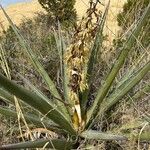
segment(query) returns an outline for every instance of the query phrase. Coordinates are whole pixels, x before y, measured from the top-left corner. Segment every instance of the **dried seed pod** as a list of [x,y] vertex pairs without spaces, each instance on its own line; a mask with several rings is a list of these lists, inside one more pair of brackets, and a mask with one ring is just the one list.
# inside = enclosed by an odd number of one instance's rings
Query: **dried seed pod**
[[[78,94],[81,90],[81,92],[88,88],[85,71],[86,65],[89,59],[91,46],[93,44],[92,41],[94,40],[96,32],[98,25],[100,14],[98,10],[97,9],[98,2],[93,2],[93,0],[91,0],[90,3],[90,8],[87,10],[85,18],[84,16],[76,28],[76,32],[74,34],[72,44],[68,47],[67,52],[65,58],[66,63],[68,67],[67,71],[68,71],[69,80],[69,84],[68,85],[70,88],[70,96],[69,96],[71,100],[74,104],[73,113],[73,122],[75,122],[74,128],[80,128],[77,126],[83,126],[80,124],[84,124],[81,122],[86,122],[81,119],[81,116],[80,103]],[[94,18],[95,16],[95,20]]]

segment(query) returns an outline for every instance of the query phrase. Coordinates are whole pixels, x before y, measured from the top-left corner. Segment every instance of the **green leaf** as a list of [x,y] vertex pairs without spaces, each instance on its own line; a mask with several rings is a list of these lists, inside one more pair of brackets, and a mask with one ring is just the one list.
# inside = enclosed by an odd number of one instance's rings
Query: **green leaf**
[[134,102],[138,100],[140,100],[147,95],[150,95],[150,83],[146,84],[143,88],[136,92],[133,96],[128,98],[129,100],[133,100]]
[[73,134],[75,134],[75,132],[71,124],[64,115],[60,112],[58,108],[52,104],[53,103],[49,101],[49,103],[43,99],[33,92],[31,92],[27,90],[20,86],[19,86],[15,83],[11,81],[2,75],[0,73],[0,85],[9,92],[19,98],[24,102],[26,103],[43,114],[44,115],[53,121],[65,130]]
[[47,140],[49,139],[41,139],[39,140],[31,141],[18,143],[16,144],[12,144],[0,146],[0,149],[10,150],[15,149],[24,149],[31,148],[29,149],[38,148],[50,148],[60,150],[68,150],[72,149],[73,145],[73,144],[74,143],[63,140],[55,139],[50,140],[52,139]]
[[117,82],[115,86],[117,88],[123,83],[127,80],[132,76],[133,76],[133,74],[137,69],[140,64],[144,65],[146,63],[144,62],[143,64],[142,60],[144,60],[144,56],[148,55],[146,54],[148,53],[141,54],[142,56],[143,57],[139,56],[134,62],[134,65],[133,65],[129,68],[127,70],[124,74],[122,78],[118,81]]
[[97,115],[99,111],[99,107],[102,102],[107,94],[117,74],[124,63],[124,62],[127,57],[130,50],[134,44],[135,41],[139,34],[142,27],[145,23],[148,17],[149,17],[150,11],[150,4],[149,4],[143,15],[137,24],[133,31],[127,39],[125,43],[124,44],[123,48],[122,48],[119,56],[112,68],[106,79],[104,84],[99,88],[98,93],[94,102],[94,103],[90,109],[87,113],[87,127],[95,120],[95,116]]
[[0,46],[0,65],[2,68],[4,72],[9,79],[11,79],[10,70],[7,62],[6,55],[6,54],[3,48],[2,47],[1,43]]
[[88,64],[87,71],[87,79],[89,84],[91,81],[91,79],[94,73],[93,74],[94,64],[95,64],[98,51],[100,51],[100,50],[102,46],[103,38],[102,40],[103,36],[103,33],[104,27],[108,13],[109,8],[110,4],[110,0],[109,1],[104,12],[102,17],[100,17],[99,25],[98,28],[95,40],[94,41],[94,42],[91,52]]
[[[102,17],[100,19],[98,28],[97,32],[93,45],[90,56],[89,61],[87,67],[87,72],[86,76],[88,85],[90,86],[91,83],[93,78],[94,73],[93,71],[95,62],[96,64],[96,59],[98,51],[100,51],[102,45],[103,39],[103,32],[104,26],[108,12],[109,7],[110,3],[110,1],[109,1],[104,12]],[[84,115],[86,109],[86,105],[88,100],[88,96],[90,88],[88,89],[86,89],[82,94],[82,101],[80,102],[81,106],[82,115]]]
[[129,138],[128,139],[136,141],[145,141],[149,142],[150,140],[150,132],[149,131],[147,132],[142,132],[140,135],[139,133],[135,134],[130,132],[131,133],[124,133],[125,136]]
[[[56,125],[56,124],[52,122],[47,120],[48,121],[44,120],[42,121],[39,117],[31,114],[29,114],[31,115],[23,114],[27,123],[30,124],[36,125],[36,127],[46,128],[47,129],[55,132],[59,134],[60,134],[64,133],[65,132]],[[6,117],[11,117],[16,119],[18,114],[14,111],[12,110],[9,109],[11,108],[1,107],[0,108],[0,114],[1,114]]]
[[150,139],[150,132],[148,131],[149,132],[144,132],[137,136],[136,137],[141,141],[148,141],[149,143]]
[[[49,103],[51,103],[50,99],[40,91],[31,83],[30,82],[30,81],[25,78],[20,74],[19,75],[19,76],[24,82],[28,87],[29,85],[29,87],[33,92],[34,90],[34,94],[35,93],[40,97]],[[65,106],[69,106],[69,104],[64,101],[60,99],[57,99],[55,96],[55,99],[62,102],[62,104],[63,102]],[[70,118],[69,117],[69,119],[70,119]]]
[[87,130],[87,131],[82,132],[80,136],[85,138],[86,139],[102,140],[126,140],[128,139],[124,136],[111,134],[109,133],[105,133],[98,131],[91,130]]
[[129,132],[129,130],[138,128],[142,128],[144,125],[144,124],[148,123],[146,121],[135,119],[136,120],[132,120],[131,122],[123,124],[120,128],[119,126],[119,129],[116,129],[115,127],[114,132],[116,130],[120,132],[127,132],[125,131]]
[[[98,114],[94,119],[94,121],[101,115],[106,111],[107,111],[113,106],[126,94],[136,85],[140,82],[145,75],[150,71],[150,63],[149,61],[146,65],[139,70],[137,72],[133,77],[128,79],[128,82],[127,82],[119,88],[107,98],[106,97],[105,101],[103,101],[100,107],[100,110]],[[146,88],[147,90],[147,87]]]
[[1,88],[0,89],[0,98],[7,102],[12,103],[14,103],[14,96],[10,94],[10,93],[5,90]]
[[[44,129],[44,125],[47,129],[55,130],[56,128],[58,129],[57,125],[49,121],[50,122],[43,120],[45,121],[41,121],[41,119],[37,116],[30,114],[31,115],[24,114],[25,119],[27,122],[28,123],[32,123],[38,127],[43,127]],[[1,114],[6,117],[10,117],[18,119],[17,118],[17,113],[15,111],[11,110],[9,109],[11,108],[3,107],[0,106],[0,114]]]
[[[61,98],[56,88],[54,83],[53,82],[50,78],[49,76],[43,67],[40,63],[37,58],[33,53],[32,49],[30,47],[27,43],[25,39],[23,37],[19,32],[15,25],[13,23],[10,18],[2,7],[0,4],[0,6],[7,19],[16,35],[19,40],[20,43],[24,50],[28,55],[32,63],[36,69],[45,81],[45,82],[49,88],[50,91],[53,96],[59,99],[61,99]],[[56,102],[66,116],[68,117],[68,112],[67,114],[66,108],[62,102],[58,101],[56,101]]]
[[[140,120],[137,120],[137,119],[129,123],[127,123],[123,125],[117,129],[114,129],[115,132],[116,130],[122,133],[122,135],[126,136],[128,139],[128,140],[141,141],[150,141],[150,133],[146,128],[145,132],[143,129],[144,129],[143,127],[149,126],[149,122],[148,121],[144,121],[144,119]],[[137,127],[138,129],[141,128],[141,131],[140,129],[138,134],[138,132],[134,132],[132,131],[136,129]]]
[[68,87],[69,81],[67,73],[67,65],[64,60],[65,60],[65,55],[64,57],[65,51],[67,48],[64,40],[65,40],[61,32],[61,27],[59,22],[58,24],[58,34],[55,30],[54,34],[57,47],[57,48],[59,54],[60,60],[61,72],[62,80],[63,92],[65,100],[71,104],[68,93],[69,93],[69,85]]
[[66,40],[62,34],[61,27],[60,23],[58,21],[58,34],[55,30],[54,33],[55,39],[57,47],[58,53],[59,53],[60,61],[61,74],[62,82],[63,94],[65,101],[66,102],[71,106],[66,108],[69,108],[67,109],[70,115],[70,119],[72,114],[72,113],[71,109],[74,105],[73,101],[70,100],[69,95],[70,91],[70,87],[68,86],[69,84],[69,80],[67,70],[67,65],[65,61],[65,52],[67,49],[67,47],[65,43],[66,41],[64,40]]
[[[28,80],[25,78],[20,74],[18,74],[19,76],[23,81],[31,90],[32,91],[38,95],[40,97],[49,103],[51,103],[50,99],[39,90]],[[53,105],[53,104],[52,103],[52,105]]]

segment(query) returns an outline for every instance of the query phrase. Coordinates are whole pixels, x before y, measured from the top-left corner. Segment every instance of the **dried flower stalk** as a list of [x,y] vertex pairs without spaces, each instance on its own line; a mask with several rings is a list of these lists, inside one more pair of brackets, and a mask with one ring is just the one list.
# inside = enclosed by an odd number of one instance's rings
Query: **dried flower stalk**
[[85,73],[87,63],[89,58],[90,53],[90,49],[93,41],[94,40],[98,25],[99,20],[101,13],[97,8],[98,2],[93,2],[93,0],[91,0],[90,3],[90,8],[87,10],[85,18],[84,16],[76,28],[75,32],[73,36],[73,40],[70,46],[68,47],[66,55],[66,61],[68,69],[69,82],[70,92],[70,98],[73,103],[74,103],[73,112],[74,116],[73,119],[75,126],[75,128],[79,129],[79,125],[81,127],[83,123],[83,121],[81,117],[81,113],[79,96],[79,92],[83,92],[84,90],[88,88],[87,82],[86,79],[86,71]]

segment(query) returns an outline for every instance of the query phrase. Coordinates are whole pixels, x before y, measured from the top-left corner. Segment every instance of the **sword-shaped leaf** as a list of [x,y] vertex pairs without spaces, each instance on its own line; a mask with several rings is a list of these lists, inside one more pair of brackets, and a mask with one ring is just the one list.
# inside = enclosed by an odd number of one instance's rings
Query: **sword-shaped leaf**
[[49,102],[49,103],[35,93],[25,89],[25,88],[22,87],[17,85],[17,84],[8,79],[2,75],[0,73],[0,85],[6,90],[10,93],[21,99],[21,100],[29,105],[40,112],[47,117],[63,128],[65,130],[73,134],[75,134],[75,132],[71,124],[68,120],[58,108],[58,107]]
[[102,132],[98,131],[90,130],[89,130],[82,132],[81,135],[83,137],[86,139],[102,140],[126,140],[128,139],[124,136],[118,135],[107,133]]
[[10,94],[10,93],[5,90],[1,88],[0,89],[0,98],[9,103],[14,103],[14,96]]
[[119,56],[118,57],[106,79],[103,85],[99,88],[98,93],[94,102],[94,103],[90,109],[87,113],[87,128],[94,119],[95,121],[95,116],[97,115],[99,111],[99,107],[102,102],[107,94],[117,74],[124,63],[125,59],[127,58],[128,54],[140,32],[140,31],[145,23],[148,17],[149,17],[150,11],[150,4],[149,4],[140,20],[139,21],[130,35],[127,39],[125,43],[124,44],[123,48],[122,48]]
[[[44,127],[42,128],[46,127],[48,129],[57,131],[58,129],[60,130],[58,126],[57,128],[57,125],[49,121],[41,121],[41,119],[37,116],[33,115],[29,114],[31,115],[24,114],[25,120],[28,121],[26,122],[30,124],[31,123],[37,126],[38,127]],[[18,116],[17,112],[16,112],[12,110],[9,109],[11,108],[4,107],[0,107],[0,114],[1,114],[6,117],[10,117],[18,119],[17,118],[17,114]]]
[[[103,32],[104,26],[108,12],[109,7],[110,3],[110,1],[109,1],[103,14],[102,18],[100,18],[98,29],[93,45],[90,56],[89,61],[87,67],[87,74],[86,76],[89,87],[90,85],[94,74],[93,72],[95,62],[96,64],[96,59],[98,51],[100,51],[101,46],[102,48],[103,36]],[[82,114],[84,115],[86,108],[86,103],[87,105],[89,90],[91,89],[86,89],[82,94],[82,99],[81,104]]]
[[[91,125],[98,119],[98,117],[108,110],[113,106],[126,94],[136,85],[140,82],[145,75],[150,71],[150,62],[147,63],[147,64],[135,73],[133,77],[128,79],[122,86],[119,87],[121,88],[116,89],[116,91],[112,93],[109,97],[104,100],[106,101],[103,101],[100,107],[100,110],[97,116],[93,119],[93,123]],[[145,90],[149,91],[147,90],[149,90],[149,86],[147,87],[146,85]],[[137,97],[138,96],[143,96],[141,95],[133,95]],[[142,90],[141,93],[142,95]]]
[[[27,43],[23,36],[21,35],[16,27],[13,23],[10,18],[7,14],[6,12],[0,4],[0,7],[2,10],[4,14],[11,26],[17,37],[19,41],[21,46],[22,46],[24,51],[26,52],[29,57],[32,63],[35,68],[39,73],[42,77],[47,85],[50,91],[53,96],[59,99],[61,99],[61,97],[58,92],[55,86],[55,85],[45,70],[41,64],[38,60],[36,56],[34,55],[32,50],[28,44]],[[56,101],[56,102],[62,111],[67,117],[68,115],[68,114],[65,107],[63,103],[59,101]]]
[[[30,114],[31,115],[24,114],[24,117],[27,123],[29,124],[36,125],[36,127],[46,128],[47,129],[51,131],[53,131],[59,134],[65,133],[67,132],[63,130],[54,123],[50,121],[42,120],[37,116]],[[4,107],[0,107],[0,114],[1,114],[6,117],[11,117],[15,119],[16,119],[18,114],[14,111]]]
[[73,143],[65,140],[54,139],[50,140],[52,139],[47,140],[49,139],[41,139],[39,140],[24,142],[13,144],[6,145],[0,146],[0,150],[5,150],[3,149],[7,150],[20,149],[26,149],[30,148],[28,149],[39,148],[50,148],[58,150],[69,150],[73,148]]
[[[70,100],[68,96],[69,90],[69,85],[68,87],[69,81],[67,71],[67,66],[65,62],[65,58],[64,54],[65,56],[65,51],[67,48],[66,44],[65,43],[64,38],[61,32],[61,27],[59,21],[58,24],[58,34],[55,30],[54,34],[57,47],[57,48],[59,55],[60,59],[61,73],[62,81],[63,91],[64,97],[67,102],[69,102],[69,100]],[[71,105],[71,102],[70,103]]]

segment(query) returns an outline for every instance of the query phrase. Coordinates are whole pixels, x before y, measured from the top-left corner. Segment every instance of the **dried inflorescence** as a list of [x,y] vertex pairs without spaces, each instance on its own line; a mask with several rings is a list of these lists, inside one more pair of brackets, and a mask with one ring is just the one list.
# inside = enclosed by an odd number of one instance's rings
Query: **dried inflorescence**
[[98,12],[97,5],[99,4],[97,0],[97,2],[93,2],[93,0],[91,0],[90,3],[90,8],[87,10],[86,15],[87,16],[83,17],[79,24],[76,28],[75,32],[73,36],[73,40],[71,44],[68,48],[66,56],[66,62],[68,66],[69,84],[69,85],[71,89],[70,94],[70,98],[74,103],[74,109],[78,115],[79,123],[83,122],[82,121],[81,117],[80,104],[78,93],[84,91],[88,86],[86,80],[86,66],[88,61],[93,40],[94,40],[98,25],[99,19],[101,14],[99,10]]

